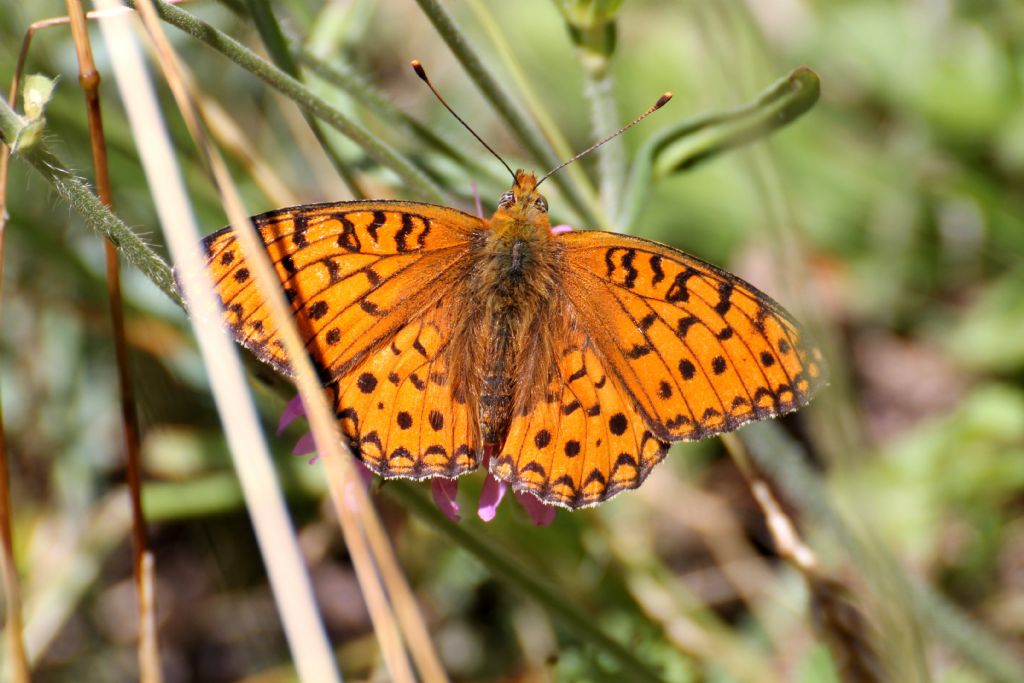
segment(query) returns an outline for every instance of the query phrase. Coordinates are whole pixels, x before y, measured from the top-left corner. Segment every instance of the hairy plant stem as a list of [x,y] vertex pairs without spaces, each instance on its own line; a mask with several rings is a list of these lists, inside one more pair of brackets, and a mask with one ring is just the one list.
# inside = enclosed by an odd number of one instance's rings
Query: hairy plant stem
[[[139,270],[176,303],[183,305],[182,299],[175,288],[173,275],[168,264],[101,202],[84,179],[74,175],[44,142],[40,141],[30,147],[20,149],[16,156],[29,163],[85,221],[88,226],[111,240],[128,262]],[[4,102],[0,101],[0,133],[5,141],[14,140],[23,124],[20,117]]]

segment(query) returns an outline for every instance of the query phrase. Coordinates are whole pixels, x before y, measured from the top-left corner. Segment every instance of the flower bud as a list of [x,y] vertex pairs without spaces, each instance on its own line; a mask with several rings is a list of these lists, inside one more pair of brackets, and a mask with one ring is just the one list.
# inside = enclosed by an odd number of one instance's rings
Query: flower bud
[[33,74],[26,77],[23,89],[24,115],[24,126],[18,133],[12,145],[12,151],[27,149],[38,142],[45,126],[44,110],[52,96],[56,81],[40,74]]
[[605,71],[616,44],[616,29],[615,18],[624,0],[556,0],[556,4],[568,24],[570,35],[581,55],[584,66],[593,73],[600,75]]

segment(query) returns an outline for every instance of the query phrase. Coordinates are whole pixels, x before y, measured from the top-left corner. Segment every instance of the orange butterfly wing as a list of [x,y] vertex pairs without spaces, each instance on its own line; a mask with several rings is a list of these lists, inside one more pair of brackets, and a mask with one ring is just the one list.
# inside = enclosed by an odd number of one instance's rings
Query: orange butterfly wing
[[[551,504],[572,508],[596,504],[625,489],[637,487],[666,452],[668,441],[699,439],[800,408],[823,381],[820,351],[804,343],[798,327],[780,306],[748,283],[682,252],[646,240],[602,232],[575,232],[555,237],[564,261],[560,281],[565,300],[563,319],[548,321],[562,332],[544,400],[516,412],[492,470],[497,476]],[[480,219],[445,207],[398,202],[355,202],[296,207],[253,218],[290,301],[296,322],[332,399],[343,431],[357,446],[363,461],[379,475],[415,478],[459,475],[477,466],[478,419],[451,392],[451,336],[467,292],[461,291],[471,264],[471,240],[487,225]],[[290,371],[280,341],[229,229],[206,238],[208,262],[235,338],[286,375]]]
[[547,390],[546,400],[528,412],[514,417],[502,451],[492,465],[493,475],[512,484],[514,489],[532,493],[545,502],[573,509],[599,503],[621,491],[639,486],[653,467],[664,458],[669,445],[654,435],[632,400],[601,359],[598,350],[587,335],[570,325],[557,362],[557,370]]
[[624,391],[628,393],[658,436],[668,440],[693,440],[732,430],[749,421],[779,416],[805,405],[824,380],[820,350],[806,343],[797,325],[779,304],[745,281],[683,252],[640,238],[600,232],[577,232],[562,236],[566,246],[568,280],[564,291]]
[[513,419],[506,444],[492,468],[495,475],[551,504],[574,508],[597,504],[625,489],[636,488],[664,455],[669,441],[696,440],[737,428],[747,422],[777,416],[804,406],[823,381],[820,350],[805,343],[796,324],[776,302],[741,279],[680,251],[644,239],[603,232],[572,232],[557,237],[564,249],[563,288],[569,311],[568,335],[559,355],[558,370],[543,403]]
[[356,444],[362,461],[380,476],[418,479],[439,476],[454,477],[476,468],[478,461],[476,417],[452,396],[448,353],[453,316],[457,314],[459,297],[446,297],[400,330],[388,344],[368,356],[356,369],[330,388],[343,432]]
[[[464,276],[472,235],[484,225],[480,219],[449,208],[414,203],[377,201],[309,205],[271,212],[252,218],[292,307],[294,319],[322,379],[330,392],[342,430],[357,446],[361,459],[377,474],[414,478],[457,475],[477,466],[477,454],[473,441],[476,417],[453,399],[448,388],[448,362],[445,343],[450,336],[452,321],[450,307],[460,299],[453,292]],[[207,266],[225,309],[225,318],[237,340],[281,373],[291,372],[272,320],[229,227],[206,238]]]
[[[376,348],[387,343],[408,322],[442,297],[463,272],[459,266],[466,256],[471,235],[483,225],[479,218],[439,206],[401,202],[373,201],[308,205],[266,213],[252,218],[291,304],[295,321],[325,385],[347,374]],[[205,238],[207,265],[226,312],[226,320],[237,340],[257,356],[287,376],[291,372],[268,310],[229,227]]]

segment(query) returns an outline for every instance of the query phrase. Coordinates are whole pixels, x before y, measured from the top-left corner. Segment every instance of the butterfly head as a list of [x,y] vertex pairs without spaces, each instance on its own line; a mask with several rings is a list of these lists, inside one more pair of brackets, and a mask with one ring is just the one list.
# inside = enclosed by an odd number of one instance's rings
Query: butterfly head
[[522,225],[526,224],[546,228],[549,224],[547,215],[548,209],[548,203],[544,196],[537,191],[537,179],[534,174],[519,169],[515,175],[515,181],[512,187],[499,197],[497,210],[494,215],[492,221],[497,227],[503,224],[512,225]]

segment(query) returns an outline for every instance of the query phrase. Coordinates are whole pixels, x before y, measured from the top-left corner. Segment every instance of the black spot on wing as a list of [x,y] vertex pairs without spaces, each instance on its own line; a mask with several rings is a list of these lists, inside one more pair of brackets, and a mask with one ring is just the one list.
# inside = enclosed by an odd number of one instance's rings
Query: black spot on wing
[[357,380],[357,386],[362,393],[367,394],[371,393],[376,387],[378,382],[375,376],[368,372],[363,372]]
[[677,326],[676,333],[679,338],[685,340],[686,335],[692,326],[699,323],[701,321],[696,317],[691,315],[679,319]]
[[672,303],[688,301],[690,295],[687,286],[687,280],[699,274],[696,270],[687,266],[684,270],[677,274],[672,284],[667,291],[665,296],[667,301]]
[[658,254],[651,255],[649,263],[653,273],[652,278],[652,285],[658,285],[665,277],[662,265],[662,257]]
[[375,244],[377,244],[379,240],[378,235],[378,231],[386,222],[387,218],[385,212],[377,210],[373,212],[373,220],[367,227],[367,232]]
[[731,309],[731,301],[730,301],[734,288],[734,284],[730,281],[727,280],[720,283],[719,288],[719,301],[715,306],[715,311],[720,315],[724,315]]
[[357,252],[361,250],[361,246],[356,229],[353,223],[348,219],[344,213],[339,213],[334,216],[342,224],[342,230],[337,239],[336,243],[338,247],[350,252]]
[[329,309],[329,306],[326,301],[321,300],[313,303],[308,310],[308,317],[313,320],[318,320],[324,317],[327,313]]
[[308,241],[306,238],[306,233],[308,229],[308,216],[301,213],[294,217],[294,230],[291,237],[293,243],[296,248],[302,248],[308,245]]
[[626,271],[626,276],[623,285],[631,290],[635,285],[635,281],[639,274],[633,263],[636,256],[636,251],[633,249],[627,249],[621,260],[621,265]]

